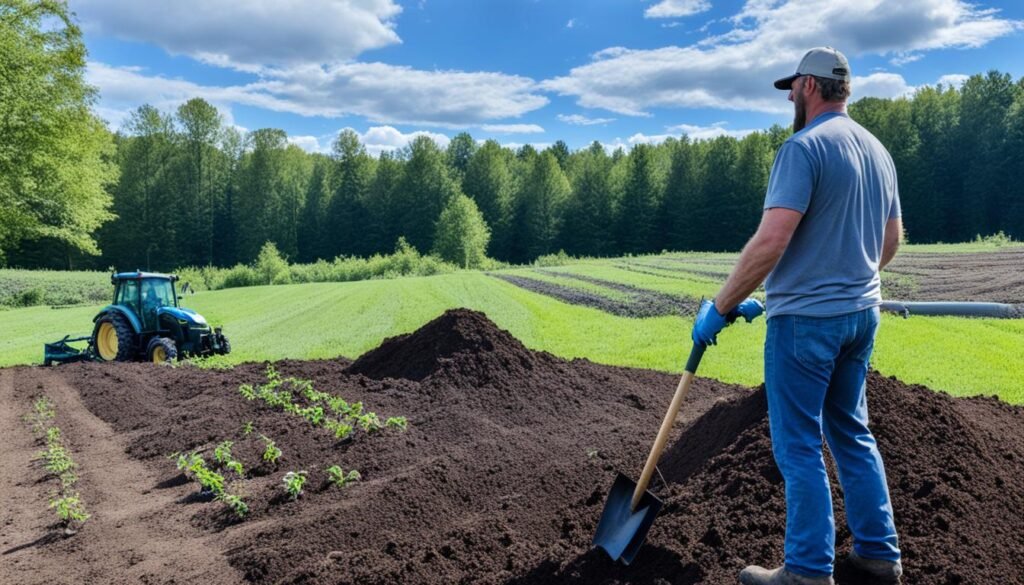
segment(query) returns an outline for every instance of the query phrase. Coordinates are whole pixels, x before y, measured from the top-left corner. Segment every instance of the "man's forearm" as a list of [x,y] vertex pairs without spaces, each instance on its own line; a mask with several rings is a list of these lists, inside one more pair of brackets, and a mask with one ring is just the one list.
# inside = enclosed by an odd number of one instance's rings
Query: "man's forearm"
[[784,245],[772,242],[763,241],[756,233],[742,251],[739,259],[722,288],[715,297],[715,306],[719,313],[724,315],[757,289],[775,266],[785,249]]

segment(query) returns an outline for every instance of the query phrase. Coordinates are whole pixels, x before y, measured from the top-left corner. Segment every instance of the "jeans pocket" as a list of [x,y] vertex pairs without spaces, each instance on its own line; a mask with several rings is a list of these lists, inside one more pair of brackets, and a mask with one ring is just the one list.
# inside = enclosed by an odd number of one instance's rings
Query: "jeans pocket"
[[845,316],[837,317],[805,317],[797,316],[794,320],[794,354],[799,361],[806,366],[817,368],[832,367],[841,350],[846,330],[847,320]]

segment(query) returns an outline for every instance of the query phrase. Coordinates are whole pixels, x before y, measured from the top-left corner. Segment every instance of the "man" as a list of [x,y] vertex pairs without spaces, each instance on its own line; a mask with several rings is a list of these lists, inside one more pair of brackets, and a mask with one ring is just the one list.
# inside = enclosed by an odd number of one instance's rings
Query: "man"
[[702,305],[694,325],[693,341],[713,344],[730,311],[766,279],[768,327],[765,349],[765,378],[774,457],[785,481],[787,516],[784,566],[771,570],[750,566],[739,575],[743,585],[832,585],[835,533],[829,484],[822,453],[823,432],[837,464],[853,546],[848,560],[877,583],[898,583],[903,569],[882,460],[869,427],[865,395],[866,375],[878,323],[881,298],[879,270],[892,259],[901,240],[902,229],[895,168],[889,154],[876,138],[845,114],[851,72],[846,58],[832,47],[811,49],[800,63],[795,74],[774,82],[776,87],[788,91],[795,110],[794,135],[781,146],[772,170],[761,223],[718,295]]

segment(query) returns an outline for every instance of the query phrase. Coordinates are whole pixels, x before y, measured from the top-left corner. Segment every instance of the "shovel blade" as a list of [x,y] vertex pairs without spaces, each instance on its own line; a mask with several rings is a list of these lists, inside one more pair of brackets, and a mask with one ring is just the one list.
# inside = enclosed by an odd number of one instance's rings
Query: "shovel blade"
[[646,490],[634,511],[631,505],[636,483],[619,472],[610,491],[593,539],[593,545],[604,549],[612,560],[619,560],[628,566],[636,555],[646,538],[648,532],[662,506],[662,501]]

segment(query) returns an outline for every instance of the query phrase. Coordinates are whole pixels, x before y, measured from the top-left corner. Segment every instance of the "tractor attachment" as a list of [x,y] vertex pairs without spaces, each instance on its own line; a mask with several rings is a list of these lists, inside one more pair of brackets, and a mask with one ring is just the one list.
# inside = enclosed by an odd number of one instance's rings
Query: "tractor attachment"
[[[49,366],[56,364],[60,364],[84,361],[96,361],[97,357],[93,345],[93,338],[90,336],[84,337],[72,338],[68,335],[56,342],[44,344],[44,365]],[[82,349],[71,346],[70,343],[83,342],[88,342],[86,347]]]

